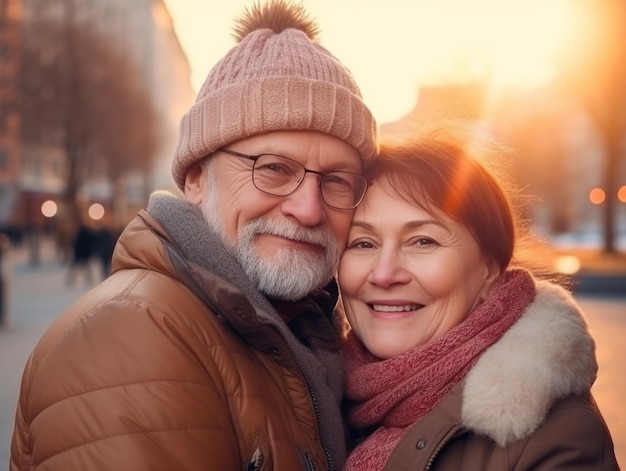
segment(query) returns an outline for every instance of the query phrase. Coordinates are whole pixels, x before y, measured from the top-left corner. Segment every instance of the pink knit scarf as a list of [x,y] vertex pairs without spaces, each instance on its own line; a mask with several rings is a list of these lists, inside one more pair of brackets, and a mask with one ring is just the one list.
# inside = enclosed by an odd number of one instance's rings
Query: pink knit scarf
[[347,417],[349,425],[357,431],[374,426],[379,428],[355,449],[349,457],[344,470],[382,470],[393,449],[410,425],[432,410],[457,383],[463,379],[482,353],[499,339],[521,316],[535,296],[535,284],[530,274],[522,270],[511,270],[502,274],[494,284],[487,299],[470,314],[464,321],[438,339],[385,361],[372,356],[351,332],[345,342],[346,363],[346,397],[349,403]]

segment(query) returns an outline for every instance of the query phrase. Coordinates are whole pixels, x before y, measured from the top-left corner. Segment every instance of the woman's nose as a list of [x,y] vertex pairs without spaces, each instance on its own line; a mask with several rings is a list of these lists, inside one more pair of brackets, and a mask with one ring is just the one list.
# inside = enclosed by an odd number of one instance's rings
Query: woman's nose
[[402,263],[402,258],[396,251],[388,253],[381,253],[368,277],[368,281],[374,285],[386,288],[398,284],[404,284],[409,282],[411,277],[410,274]]

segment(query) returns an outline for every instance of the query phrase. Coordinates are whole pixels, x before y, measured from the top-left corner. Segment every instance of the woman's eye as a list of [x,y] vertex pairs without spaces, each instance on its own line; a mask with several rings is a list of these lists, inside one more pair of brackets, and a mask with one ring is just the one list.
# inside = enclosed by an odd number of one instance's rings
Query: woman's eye
[[420,237],[422,238],[418,238],[415,242],[415,245],[422,247],[429,247],[433,245],[436,245],[436,241],[430,238],[426,237]]
[[374,246],[370,242],[361,240],[357,240],[349,244],[349,248],[353,248],[362,249],[372,248]]

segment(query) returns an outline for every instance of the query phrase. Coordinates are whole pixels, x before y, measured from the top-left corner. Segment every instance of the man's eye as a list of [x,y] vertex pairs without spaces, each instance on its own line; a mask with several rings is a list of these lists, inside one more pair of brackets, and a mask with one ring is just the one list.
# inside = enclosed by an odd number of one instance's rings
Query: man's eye
[[262,172],[267,173],[271,173],[290,174],[291,172],[289,168],[283,165],[274,163],[269,163],[261,166],[257,166],[256,171],[260,173]]

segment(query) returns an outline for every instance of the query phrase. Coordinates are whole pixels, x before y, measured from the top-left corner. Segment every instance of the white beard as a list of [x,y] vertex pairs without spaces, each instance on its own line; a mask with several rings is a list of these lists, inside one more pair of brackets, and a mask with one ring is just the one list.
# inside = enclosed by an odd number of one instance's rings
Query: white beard
[[[207,186],[201,207],[205,220],[220,236],[223,242],[237,260],[259,291],[270,297],[290,301],[295,301],[303,298],[315,289],[324,286],[332,279],[339,261],[340,245],[333,233],[326,228],[308,228],[286,220],[280,221],[262,217],[249,222],[239,232],[235,243],[229,240],[224,228],[219,205],[216,177],[210,161],[205,166]],[[318,245],[325,248],[324,254],[320,255],[304,250],[289,248],[279,248],[272,259],[263,258],[258,253],[255,246],[255,241],[258,234],[270,234]]]

